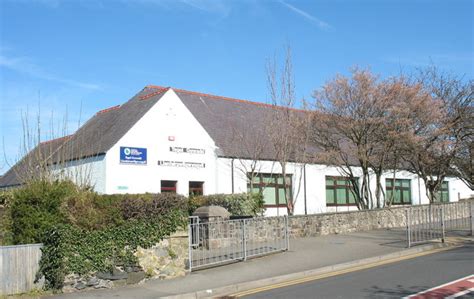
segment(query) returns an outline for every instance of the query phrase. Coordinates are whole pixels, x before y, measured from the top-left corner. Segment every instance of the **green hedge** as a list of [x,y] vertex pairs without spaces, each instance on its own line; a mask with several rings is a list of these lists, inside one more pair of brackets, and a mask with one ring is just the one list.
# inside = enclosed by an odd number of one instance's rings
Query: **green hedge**
[[42,251],[43,255],[40,264],[40,273],[45,276],[46,287],[56,289],[62,288],[65,276],[69,273],[74,273],[82,275],[97,271],[110,271],[116,266],[137,266],[137,259],[133,254],[139,246],[146,248],[152,246],[185,225],[187,220],[180,211],[175,211],[154,218],[153,220],[133,219],[118,226],[99,230],[89,231],[69,225],[61,225],[54,228],[46,234]]
[[8,235],[12,237],[9,244],[43,243],[40,271],[45,277],[47,287],[58,289],[62,287],[65,275],[70,273],[83,274],[98,271],[108,271],[119,265],[133,265],[137,263],[133,254],[138,246],[149,247],[186,225],[188,213],[188,203],[186,198],[177,194],[101,195],[87,189],[80,188],[69,181],[48,181],[44,180],[31,182],[24,186],[13,191],[7,210]]
[[69,197],[78,195],[81,191],[72,182],[66,181],[59,181],[51,182],[44,180],[37,180],[29,183],[24,187],[13,190],[11,201],[9,204],[7,212],[9,230],[11,237],[11,243],[16,244],[41,243],[45,232],[56,225],[67,222],[67,215],[62,211],[61,207],[64,201]]
[[226,208],[230,212],[232,216],[254,216],[261,215],[264,211],[264,203],[262,194],[258,193],[243,193],[239,194],[218,194],[202,196],[197,196],[190,198],[189,202],[190,215],[197,208],[201,206],[215,205],[220,206]]

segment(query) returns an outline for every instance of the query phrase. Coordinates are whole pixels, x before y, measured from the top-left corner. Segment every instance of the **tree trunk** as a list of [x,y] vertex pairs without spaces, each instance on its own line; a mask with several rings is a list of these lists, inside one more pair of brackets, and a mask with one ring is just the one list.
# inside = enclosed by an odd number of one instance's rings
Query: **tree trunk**
[[376,206],[378,209],[381,208],[381,195],[382,191],[381,180],[381,175],[380,173],[376,173],[376,192],[375,190],[376,196]]

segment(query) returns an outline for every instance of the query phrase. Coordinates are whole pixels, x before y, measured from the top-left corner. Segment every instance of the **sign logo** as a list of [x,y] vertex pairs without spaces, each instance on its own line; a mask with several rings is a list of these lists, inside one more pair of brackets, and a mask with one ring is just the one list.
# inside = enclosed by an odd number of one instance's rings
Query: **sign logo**
[[147,150],[146,148],[126,147],[120,147],[120,163],[125,164],[147,164]]

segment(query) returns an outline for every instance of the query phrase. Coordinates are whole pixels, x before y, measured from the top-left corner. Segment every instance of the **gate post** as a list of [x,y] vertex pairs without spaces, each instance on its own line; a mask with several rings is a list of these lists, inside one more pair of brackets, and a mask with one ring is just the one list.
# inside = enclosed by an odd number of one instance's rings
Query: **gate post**
[[246,239],[247,241],[246,234],[246,219],[243,219],[242,222],[242,235],[243,253],[243,259],[244,261],[247,260],[247,244]]
[[442,206],[440,209],[441,217],[441,221],[442,237],[442,243],[446,242],[445,241],[445,231],[444,210]]
[[470,201],[470,224],[471,236],[474,236],[474,201]]
[[410,222],[410,214],[409,209],[407,209],[405,210],[406,218],[406,225],[407,243],[407,247],[410,248],[411,246],[411,239]]
[[192,223],[191,218],[189,218],[188,229],[188,262],[189,270],[191,273],[192,269],[192,248],[193,244],[192,235]]
[[289,227],[288,220],[288,215],[286,215],[284,216],[285,230],[285,236],[286,246],[286,250],[288,251],[290,250],[289,237],[289,232],[288,225]]

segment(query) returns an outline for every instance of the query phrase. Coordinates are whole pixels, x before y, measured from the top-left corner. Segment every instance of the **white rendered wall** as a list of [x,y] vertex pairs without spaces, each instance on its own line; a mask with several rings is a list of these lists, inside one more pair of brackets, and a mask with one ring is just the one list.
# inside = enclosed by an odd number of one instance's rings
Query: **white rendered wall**
[[[305,214],[304,183],[306,182],[306,212],[310,214],[330,212],[340,212],[344,211],[357,210],[357,207],[353,206],[326,207],[325,176],[345,176],[339,167],[323,165],[306,165],[306,180],[304,178],[303,166],[298,164],[289,163],[287,167],[287,174],[292,174],[293,195],[295,199],[295,214]],[[248,180],[245,175],[251,168],[251,161],[241,159],[219,158],[218,163],[220,178],[219,193],[232,193],[231,168],[233,159],[234,171],[234,193],[246,192]],[[406,171],[396,171],[396,179],[409,179],[410,183],[412,204],[428,204],[429,202],[423,181],[413,174]],[[456,201],[460,198],[467,198],[474,196],[474,192],[467,187],[461,180],[454,178],[447,178],[449,189],[449,197],[450,201]],[[281,168],[279,163],[270,161],[258,161],[256,171],[263,173],[281,173]],[[286,208],[268,208],[265,213],[266,216],[283,215],[287,213]],[[386,187],[385,178],[393,179],[393,172],[389,171],[382,176],[381,182],[384,192]],[[375,197],[376,182],[374,175],[371,175],[370,187]],[[361,169],[354,166],[353,171],[355,175],[361,176]],[[383,197],[381,204],[383,207]]]
[[[204,194],[212,194],[217,192],[218,176],[216,165],[216,148],[214,142],[203,128],[181,101],[174,91],[168,90],[164,96],[107,152],[106,167],[107,172],[106,183],[106,193],[143,193],[147,192],[160,193],[160,180],[168,180],[177,181],[177,192],[187,196],[189,189],[189,181],[204,181]],[[120,164],[120,147],[138,147],[147,149],[147,165]],[[171,161],[205,163],[204,168],[179,167],[158,165],[158,161]],[[205,154],[178,153],[170,151],[170,147],[179,147],[205,149]]]
[[69,161],[62,165],[56,165],[52,166],[53,173],[58,176],[62,177],[66,177],[70,179],[74,182],[79,185],[89,185],[93,187],[95,191],[101,193],[105,193],[106,185],[106,172],[105,168],[106,166],[105,155],[98,155],[100,156],[91,157],[77,160]]

